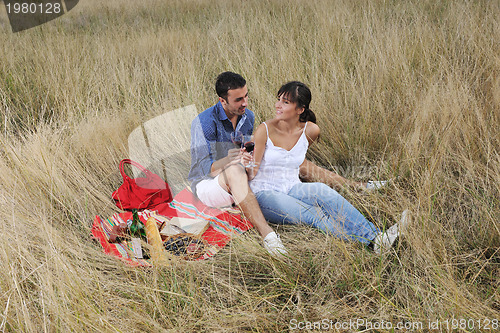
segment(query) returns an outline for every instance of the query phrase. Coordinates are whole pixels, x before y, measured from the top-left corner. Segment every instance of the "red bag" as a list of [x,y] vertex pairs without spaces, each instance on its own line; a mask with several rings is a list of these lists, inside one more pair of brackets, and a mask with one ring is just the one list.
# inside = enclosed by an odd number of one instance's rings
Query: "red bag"
[[[173,197],[172,192],[167,182],[138,163],[128,159],[123,159],[120,163],[120,169],[123,179],[123,183],[117,190],[113,192],[112,197],[118,207],[124,210],[139,209],[139,210],[151,208],[159,204],[172,201]],[[140,169],[146,176],[133,179],[126,175],[124,171],[124,164],[130,164]]]

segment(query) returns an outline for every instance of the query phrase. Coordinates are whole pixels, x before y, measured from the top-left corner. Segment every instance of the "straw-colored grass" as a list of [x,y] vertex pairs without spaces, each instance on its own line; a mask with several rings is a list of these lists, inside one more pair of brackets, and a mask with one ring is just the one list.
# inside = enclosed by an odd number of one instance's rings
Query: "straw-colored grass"
[[[58,20],[18,34],[11,33],[5,12],[0,8],[0,218],[0,331],[23,332],[243,331],[278,332],[291,330],[295,322],[329,320],[341,322],[363,318],[376,322],[423,322],[413,331],[427,331],[429,321],[460,319],[475,320],[473,329],[499,318],[500,230],[500,134],[500,3],[496,1],[400,0],[320,1],[211,1],[207,0],[161,1],[86,0]],[[346,243],[307,227],[278,227],[292,258],[287,262],[276,262],[265,253],[254,230],[242,236],[208,262],[180,263],[161,269],[133,269],[104,254],[88,237],[94,215],[108,216],[116,211],[109,196],[121,181],[117,166],[120,159],[127,157],[127,135],[142,122],[172,109],[195,103],[200,111],[215,103],[214,80],[225,69],[241,73],[248,81],[251,107],[261,121],[273,116],[274,95],[281,84],[291,79],[306,82],[313,91],[312,109],[316,112],[323,137],[310,156],[319,163],[357,180],[397,178],[393,186],[376,194],[342,193],[380,227],[392,225],[406,207],[412,210],[410,232],[389,255],[378,256],[356,244]]]

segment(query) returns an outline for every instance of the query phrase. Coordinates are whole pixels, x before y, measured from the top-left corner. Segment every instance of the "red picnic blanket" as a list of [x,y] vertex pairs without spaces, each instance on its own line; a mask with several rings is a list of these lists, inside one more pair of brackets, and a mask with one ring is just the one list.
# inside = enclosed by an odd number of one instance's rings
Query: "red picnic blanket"
[[[251,223],[243,217],[239,209],[219,209],[206,206],[199,201],[194,195],[188,187],[175,196],[172,202],[158,205],[152,210],[144,210],[139,213],[139,217],[143,223],[155,212],[168,218],[176,217],[180,217],[202,219],[209,221],[209,226],[202,236],[210,245],[207,249],[206,253],[196,260],[206,259],[213,256],[222,248],[234,237],[252,228]],[[109,243],[109,236],[113,226],[132,218],[132,212],[124,212],[122,213],[117,213],[108,218],[102,218],[96,215],[92,228],[92,234],[93,238],[99,241],[105,253],[115,256],[134,266],[152,266],[151,260],[147,259],[138,259],[133,256],[131,244],[125,241],[120,243]]]

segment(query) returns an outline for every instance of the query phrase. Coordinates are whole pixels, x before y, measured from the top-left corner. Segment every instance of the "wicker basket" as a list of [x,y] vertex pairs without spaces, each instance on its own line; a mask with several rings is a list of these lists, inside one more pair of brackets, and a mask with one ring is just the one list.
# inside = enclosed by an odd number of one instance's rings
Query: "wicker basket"
[[207,250],[208,246],[207,241],[200,237],[193,234],[187,233],[180,233],[167,237],[163,242],[163,248],[168,252],[183,259],[188,260],[195,260],[199,258],[205,254]]

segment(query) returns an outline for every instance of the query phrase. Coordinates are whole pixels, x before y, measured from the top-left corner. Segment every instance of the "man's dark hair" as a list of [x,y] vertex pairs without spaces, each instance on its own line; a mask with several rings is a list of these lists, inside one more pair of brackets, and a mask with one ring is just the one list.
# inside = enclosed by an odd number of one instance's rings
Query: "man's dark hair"
[[231,72],[227,71],[220,74],[217,78],[215,87],[218,96],[226,100],[227,102],[228,90],[241,88],[246,85],[246,81],[241,75]]

